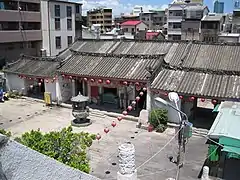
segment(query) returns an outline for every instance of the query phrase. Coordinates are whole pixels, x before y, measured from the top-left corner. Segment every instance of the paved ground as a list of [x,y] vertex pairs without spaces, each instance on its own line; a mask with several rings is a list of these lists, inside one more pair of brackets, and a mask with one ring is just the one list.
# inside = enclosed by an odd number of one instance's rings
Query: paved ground
[[[103,132],[104,127],[108,126],[116,119],[99,114],[91,116],[93,124],[88,127],[82,128],[74,128],[75,132],[84,131],[92,133],[102,133],[102,138],[99,142],[95,141],[89,151],[89,157],[91,160],[92,174],[102,179],[116,179],[116,174],[118,170],[118,166],[117,147],[122,143],[127,142],[131,142],[135,145],[136,151],[136,166],[139,166],[158,151],[173,137],[175,130],[169,128],[165,133],[161,134],[153,132],[151,133],[136,128],[136,123],[129,121],[123,121],[117,124],[116,128],[110,128],[109,134],[105,135]],[[43,104],[32,101],[20,100],[12,100],[0,104],[0,117],[1,121],[0,128],[4,128],[11,131],[15,137],[32,129],[40,129],[45,132],[52,130],[58,130],[69,125],[72,118],[70,109],[53,107],[54,108],[45,107]],[[168,156],[176,156],[177,150],[177,142],[175,138],[166,148],[148,163],[138,169],[138,176],[140,180],[164,180],[169,177],[175,177],[176,173],[176,166],[168,160]],[[181,179],[196,180],[202,167],[207,151],[206,141],[204,138],[193,136],[189,141],[187,147],[187,151],[185,159],[185,165],[181,173]],[[105,174],[106,170],[110,172],[110,174]]]

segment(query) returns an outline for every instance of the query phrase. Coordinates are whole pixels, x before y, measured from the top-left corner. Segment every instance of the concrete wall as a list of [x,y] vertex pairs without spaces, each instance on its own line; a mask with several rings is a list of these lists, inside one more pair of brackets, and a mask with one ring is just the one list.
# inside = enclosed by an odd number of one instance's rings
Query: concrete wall
[[52,101],[56,101],[56,82],[55,81],[53,82],[49,81],[47,84],[45,80],[44,79],[45,92],[50,92],[51,93]]
[[[44,18],[44,21],[42,21],[42,28],[43,34],[42,32],[43,40],[43,48],[46,49],[48,57],[49,56],[54,56],[68,47],[68,42],[67,38],[68,36],[72,36],[72,40],[74,41],[75,37],[75,4],[70,3],[50,2],[45,1],[41,1],[41,15],[43,20]],[[55,5],[60,5],[60,30],[55,30]],[[67,27],[67,16],[66,7],[71,5],[72,9],[72,30],[68,30]],[[56,36],[61,36],[61,48],[58,49],[56,48],[55,39]]]
[[18,90],[16,91],[21,92],[23,88],[24,89],[25,87],[25,80],[20,78],[19,78],[17,74],[7,73],[5,74],[7,81],[7,90]]

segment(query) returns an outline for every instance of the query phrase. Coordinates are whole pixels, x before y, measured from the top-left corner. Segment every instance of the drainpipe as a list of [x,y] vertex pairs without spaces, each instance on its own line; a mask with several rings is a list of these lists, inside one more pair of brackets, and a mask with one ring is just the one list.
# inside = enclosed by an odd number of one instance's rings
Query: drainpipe
[[[49,1],[47,1],[48,5],[47,3],[48,7],[47,10],[48,8],[48,34],[49,38],[48,36],[49,40],[49,55],[51,56],[52,55],[51,50],[51,40],[50,27],[50,13],[49,15],[50,11],[49,6]],[[41,2],[40,1],[40,3],[41,3]],[[41,13],[42,13],[42,12],[41,11]]]

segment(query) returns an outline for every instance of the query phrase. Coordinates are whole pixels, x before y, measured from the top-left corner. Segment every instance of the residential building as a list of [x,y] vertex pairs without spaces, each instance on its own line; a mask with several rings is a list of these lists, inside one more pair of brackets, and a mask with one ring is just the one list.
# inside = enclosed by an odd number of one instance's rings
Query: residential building
[[218,42],[218,37],[219,33],[223,31],[224,24],[225,20],[225,16],[222,14],[216,14],[212,13],[214,14],[209,14],[204,16],[201,21],[201,32],[200,39],[201,41],[210,42]]
[[88,27],[90,27],[95,24],[100,24],[102,32],[110,31],[112,28],[112,9],[108,8],[96,8],[98,9],[93,9],[87,12],[87,21]]
[[218,41],[221,42],[229,42],[236,43],[240,43],[240,34],[238,33],[220,33],[218,36]]
[[196,3],[187,2],[183,2],[179,3],[175,2],[171,4],[169,4],[167,16],[168,27],[167,32],[167,38],[170,40],[181,40],[182,22],[185,16],[185,10],[188,8],[200,6],[204,6],[200,3],[202,2]]
[[214,8],[213,12],[216,13],[224,13],[224,2],[218,1],[220,0],[215,0],[214,3]]
[[195,5],[197,6],[187,6],[184,10],[184,14],[183,19],[181,25],[181,39],[184,40],[200,40],[200,31],[201,19],[206,15],[209,13],[209,9],[205,6],[199,5]]
[[142,14],[143,11],[143,7],[141,6],[136,6],[138,5],[134,6],[132,13],[134,15],[139,16],[141,12]]
[[140,13],[139,18],[140,16],[140,20],[144,22],[146,24],[147,24],[150,30],[162,30],[163,28],[163,24],[164,26],[167,22],[167,20],[166,11],[164,10],[149,10],[149,12],[144,12]]
[[41,32],[41,23],[40,4],[40,0],[33,0],[29,1],[23,0],[16,1],[12,0],[2,1],[0,3],[0,70],[4,66],[6,62],[12,62],[18,59],[21,53],[37,56],[40,53],[42,37]]
[[82,37],[82,4],[67,1],[55,0],[41,0],[41,8],[42,30],[42,41],[43,39],[42,46],[43,50],[46,51],[46,56],[55,56],[65,49],[74,42],[75,39]]
[[240,9],[234,9],[233,11],[231,25],[232,23],[232,33],[240,33]]
[[145,31],[145,33],[148,29],[148,27],[144,22],[140,21],[132,21],[128,20],[130,21],[126,21],[121,24],[120,23],[121,28],[124,33],[124,34],[128,34],[135,35],[141,31]]
[[137,20],[141,20],[140,19],[139,15],[127,14],[125,14],[121,13],[123,14],[114,17],[114,23],[115,27],[119,28],[121,23],[122,23],[129,20],[135,20],[133,21]]
[[146,39],[149,40],[165,40],[165,36],[162,31],[163,30],[148,30],[146,33]]

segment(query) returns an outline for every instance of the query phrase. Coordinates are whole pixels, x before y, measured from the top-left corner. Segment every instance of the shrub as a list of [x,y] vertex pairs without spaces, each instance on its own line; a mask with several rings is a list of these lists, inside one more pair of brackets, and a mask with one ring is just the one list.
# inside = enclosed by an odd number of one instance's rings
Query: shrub
[[9,132],[3,129],[0,129],[0,134],[2,134],[8,137],[12,136],[11,135],[11,132]]
[[87,148],[91,146],[92,142],[95,138],[95,136],[88,133],[83,132],[79,133],[72,133],[72,127],[62,129],[60,132],[51,132],[44,134],[40,132],[40,130],[28,132],[24,134],[19,138],[14,139],[22,144],[31,148],[32,149],[44,154],[61,162],[74,168],[78,169],[87,173],[89,173],[90,169],[89,161],[88,161],[86,152]]
[[149,121],[150,124],[153,125],[154,128],[158,130],[156,131],[163,132],[164,132],[166,128],[168,119],[167,110],[163,109],[154,109],[156,110],[152,110],[150,114]]

